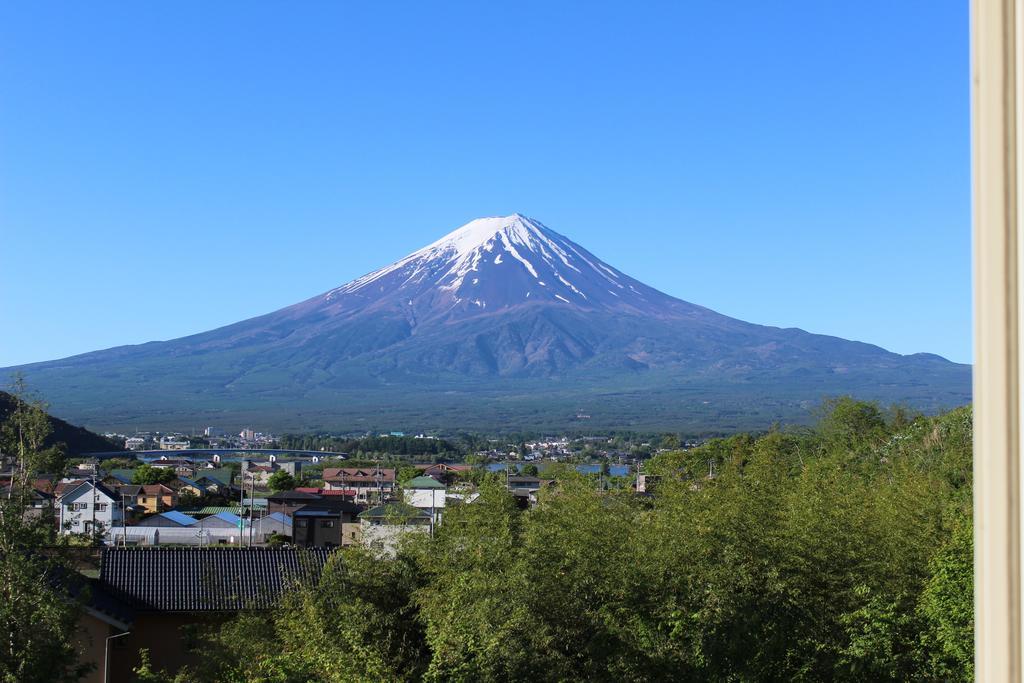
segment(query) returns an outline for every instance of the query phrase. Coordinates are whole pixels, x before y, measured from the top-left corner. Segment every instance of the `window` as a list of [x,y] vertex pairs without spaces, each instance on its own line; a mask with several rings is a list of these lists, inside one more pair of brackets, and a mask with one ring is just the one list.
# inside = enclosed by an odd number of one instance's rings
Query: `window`
[[321,521],[321,528],[333,528],[334,526],[334,520],[325,520]]
[[99,512],[104,512],[106,511],[108,507],[108,503],[97,503],[96,506],[96,510]]

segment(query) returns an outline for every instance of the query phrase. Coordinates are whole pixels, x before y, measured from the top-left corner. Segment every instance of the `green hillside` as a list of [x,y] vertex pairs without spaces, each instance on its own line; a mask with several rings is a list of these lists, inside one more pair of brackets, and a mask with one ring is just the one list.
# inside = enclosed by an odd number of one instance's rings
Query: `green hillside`
[[[82,453],[123,450],[122,445],[81,427],[76,426],[49,414],[50,432],[44,444],[46,448],[58,446],[70,457]],[[12,412],[16,409],[17,399],[8,392],[0,391],[0,424],[6,423]]]

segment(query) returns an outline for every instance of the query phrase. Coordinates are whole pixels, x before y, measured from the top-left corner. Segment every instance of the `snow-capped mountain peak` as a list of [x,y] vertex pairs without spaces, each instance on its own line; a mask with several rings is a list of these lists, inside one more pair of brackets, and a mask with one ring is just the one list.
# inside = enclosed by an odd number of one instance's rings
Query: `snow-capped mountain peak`
[[393,296],[406,307],[422,309],[425,305],[440,315],[460,310],[473,314],[540,302],[591,309],[628,307],[644,309],[654,305],[664,309],[664,299],[677,301],[648,288],[611,267],[581,247],[538,221],[517,213],[507,216],[478,218],[392,264],[372,272],[327,293],[325,299],[344,308],[377,305]]
[[[614,269],[583,248],[535,220],[518,214],[474,220],[406,257],[327,293],[255,318],[180,339],[112,349],[22,368],[34,385],[78,412],[83,421],[110,419],[152,420],[152,415],[177,416],[180,425],[207,419],[217,401],[245,416],[263,414],[279,424],[341,429],[400,421],[417,429],[436,427],[451,419],[492,429],[495,424],[536,426],[538,420],[572,419],[582,406],[598,405],[609,427],[677,426],[696,415],[718,414],[730,429],[737,419],[777,420],[785,415],[806,416],[806,405],[826,396],[879,389],[863,397],[929,407],[970,402],[970,369],[932,356],[902,357],[867,344],[743,322],[662,293]],[[622,248],[643,249],[651,246],[622,241]]]

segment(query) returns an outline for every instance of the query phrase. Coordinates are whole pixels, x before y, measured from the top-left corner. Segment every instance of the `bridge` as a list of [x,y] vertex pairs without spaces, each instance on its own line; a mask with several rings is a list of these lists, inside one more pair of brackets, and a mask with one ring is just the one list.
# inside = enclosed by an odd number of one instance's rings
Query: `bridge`
[[102,452],[83,453],[78,456],[101,459],[133,457],[142,460],[157,460],[165,458],[213,459],[214,456],[231,459],[245,459],[246,457],[266,459],[272,456],[276,458],[305,459],[314,459],[333,458],[344,459],[348,457],[347,453],[307,450],[275,449],[193,449],[165,450],[128,451]]

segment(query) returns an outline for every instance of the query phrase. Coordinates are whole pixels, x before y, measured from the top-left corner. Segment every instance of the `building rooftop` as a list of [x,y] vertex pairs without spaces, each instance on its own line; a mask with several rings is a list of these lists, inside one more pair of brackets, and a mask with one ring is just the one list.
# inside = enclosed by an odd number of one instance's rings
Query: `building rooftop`
[[176,510],[172,510],[153,515],[142,522],[156,518],[164,518],[183,526],[190,526],[198,522],[195,518]]
[[233,611],[241,609],[265,609],[273,606],[284,590],[299,583],[317,581],[329,554],[327,549],[268,548],[108,548],[103,550],[101,558],[100,583],[106,591],[136,610],[168,612]]
[[232,524],[235,526],[239,526],[242,520],[239,516],[231,512],[225,511],[221,511],[209,516],[207,519],[212,518],[216,518]]
[[271,494],[267,498],[268,501],[308,501],[319,500],[320,496],[316,494],[302,491],[282,491]]
[[381,519],[401,521],[421,517],[430,519],[429,513],[420,509],[403,502],[389,502],[370,509],[363,512],[358,515],[360,519]]
[[443,489],[447,487],[431,477],[427,476],[417,476],[406,483],[402,488],[415,489]]
[[216,514],[222,512],[229,512],[238,515],[242,512],[242,508],[236,505],[234,506],[206,506],[198,508],[190,508],[188,509],[182,508],[178,511],[194,516],[207,516]]
[[[377,480],[377,468],[373,467],[366,467],[362,468],[325,468],[322,475],[324,480],[343,480],[353,482],[373,482]],[[386,483],[394,482],[395,478],[396,470],[392,468],[381,468],[379,472],[380,481]]]

